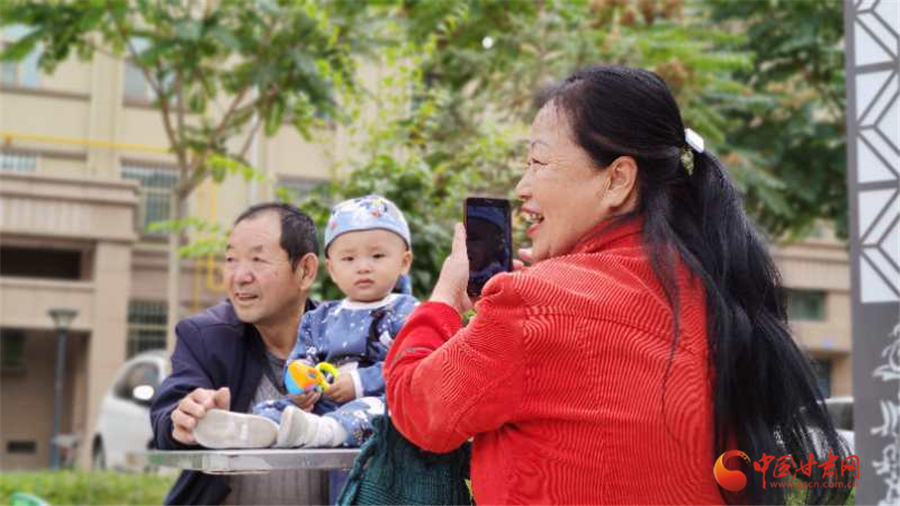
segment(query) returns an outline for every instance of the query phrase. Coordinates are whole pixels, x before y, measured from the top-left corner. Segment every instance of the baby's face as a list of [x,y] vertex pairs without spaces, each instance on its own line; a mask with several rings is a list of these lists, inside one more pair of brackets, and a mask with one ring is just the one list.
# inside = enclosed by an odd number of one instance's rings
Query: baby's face
[[345,233],[334,239],[328,248],[326,266],[332,279],[349,299],[361,302],[372,302],[382,299],[390,293],[401,275],[408,272],[412,258],[411,252],[407,250],[405,242],[398,234],[385,230],[365,230]]

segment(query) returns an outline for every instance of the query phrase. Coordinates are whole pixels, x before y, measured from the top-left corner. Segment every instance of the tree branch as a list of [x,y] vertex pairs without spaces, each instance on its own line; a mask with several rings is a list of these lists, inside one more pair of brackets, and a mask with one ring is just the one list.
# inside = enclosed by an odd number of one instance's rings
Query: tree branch
[[194,160],[197,167],[192,169],[173,190],[177,198],[182,199],[186,198],[194,188],[202,182],[206,177],[206,171],[202,169],[202,165],[197,165],[201,160],[205,161],[206,156],[198,157]]
[[[183,133],[183,130],[175,131],[172,125],[170,114],[169,102],[165,96],[158,94],[157,98],[162,116],[163,124],[166,133],[170,140],[170,144],[174,150],[182,171],[183,178],[189,170],[186,149],[179,138],[179,133]],[[159,64],[157,61],[157,71],[160,71]]]
[[250,90],[251,86],[247,86],[239,92],[229,106],[222,118],[219,124],[213,132],[211,136],[211,139],[214,143],[222,133],[245,96],[248,91]]
[[[256,121],[251,130],[241,149],[238,153],[238,158],[244,158],[248,150],[257,131],[263,122],[263,118],[258,115]],[[280,87],[273,85],[271,89],[264,95],[258,98],[256,102],[264,101],[257,108],[264,110],[277,95],[280,91]]]
[[[223,132],[227,124],[236,111],[239,104],[243,99],[249,89],[249,87],[240,91],[230,105],[219,124],[209,138],[209,146],[214,145]],[[202,182],[205,175],[201,169],[207,158],[208,152],[197,155],[190,164],[187,170],[191,177],[185,182],[187,186],[183,189],[179,186],[178,191],[189,191],[193,186]],[[203,177],[200,177],[201,173]]]

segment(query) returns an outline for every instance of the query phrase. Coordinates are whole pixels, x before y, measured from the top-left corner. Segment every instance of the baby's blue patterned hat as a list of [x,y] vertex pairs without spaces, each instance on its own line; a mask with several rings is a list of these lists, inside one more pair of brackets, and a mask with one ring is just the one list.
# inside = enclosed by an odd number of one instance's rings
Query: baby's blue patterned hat
[[380,229],[391,231],[403,238],[408,248],[412,247],[409,228],[403,215],[395,204],[383,197],[376,195],[369,195],[364,197],[355,198],[342,202],[334,207],[325,231],[324,249],[326,254],[329,246],[337,236],[347,232]]

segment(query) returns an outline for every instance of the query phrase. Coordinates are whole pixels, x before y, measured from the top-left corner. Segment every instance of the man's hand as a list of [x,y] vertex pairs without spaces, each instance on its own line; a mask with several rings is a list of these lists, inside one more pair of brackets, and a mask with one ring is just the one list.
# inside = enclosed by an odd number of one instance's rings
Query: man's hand
[[352,377],[348,374],[343,374],[338,377],[330,387],[326,390],[325,395],[327,398],[341,404],[348,402],[356,398],[355,386]]
[[183,444],[197,444],[192,432],[199,420],[203,418],[210,409],[217,409],[230,410],[230,391],[226,386],[216,390],[197,388],[182,399],[170,416],[173,423],[173,430],[172,435],[175,440]]
[[321,398],[321,392],[312,389],[311,391],[290,397],[294,404],[304,411],[311,412],[314,406]]

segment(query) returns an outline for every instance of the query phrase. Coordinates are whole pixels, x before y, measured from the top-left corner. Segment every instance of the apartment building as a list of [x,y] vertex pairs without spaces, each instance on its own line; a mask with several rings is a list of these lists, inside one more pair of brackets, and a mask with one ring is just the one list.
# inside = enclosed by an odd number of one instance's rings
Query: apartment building
[[[3,63],[0,85],[0,341],[0,470],[47,467],[52,427],[56,332],[47,310],[65,306],[79,311],[69,332],[60,433],[73,435],[80,441],[78,463],[90,463],[90,438],[99,405],[120,365],[137,352],[166,346],[166,238],[146,231],[147,223],[167,218],[170,188],[176,180],[173,158],[165,152],[167,144],[158,113],[151,106],[149,91],[140,73],[126,62],[98,53],[91,62],[66,61],[52,76],[39,73],[35,54],[18,63]],[[776,249],[776,257],[791,291],[791,315],[799,342],[811,351],[822,373],[822,389],[832,395],[850,395],[849,269],[844,244],[830,237],[818,237]],[[342,148],[337,134],[311,145],[287,128],[273,138],[259,137],[256,152],[257,167],[267,175],[301,192],[329,176],[329,152]],[[189,200],[189,213],[228,225],[246,205],[273,197],[270,186],[234,179],[217,186],[207,180]],[[182,262],[181,313],[186,316],[224,297],[215,259]],[[15,37],[10,29],[3,36]]]

